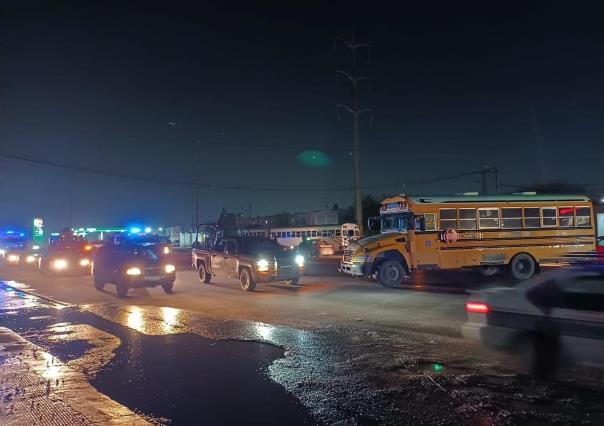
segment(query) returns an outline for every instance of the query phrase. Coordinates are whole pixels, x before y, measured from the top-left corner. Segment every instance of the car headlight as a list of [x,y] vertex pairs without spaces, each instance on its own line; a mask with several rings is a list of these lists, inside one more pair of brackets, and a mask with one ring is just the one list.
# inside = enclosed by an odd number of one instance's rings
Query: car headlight
[[18,262],[19,260],[19,255],[14,254],[10,254],[7,258],[8,261],[12,263]]
[[68,264],[68,262],[64,259],[56,259],[52,264],[54,269],[59,270],[63,270],[67,268]]
[[90,264],[90,260],[86,258],[82,259],[81,259],[79,263],[81,267],[89,266]]
[[163,253],[165,254],[169,254],[170,252],[170,248],[168,247],[164,247],[163,249]]
[[137,276],[142,274],[141,269],[137,267],[132,267],[127,269],[126,274],[130,276]]
[[268,271],[269,267],[269,263],[268,260],[264,259],[263,259],[256,261],[257,270],[262,272],[264,271]]
[[304,256],[300,255],[296,255],[295,260],[295,261],[299,268],[300,268],[304,267],[304,263],[305,261]]
[[164,267],[166,273],[173,273],[175,270],[175,266],[171,264],[169,264],[165,265],[165,269]]
[[38,245],[34,245],[33,247],[32,245],[32,250],[39,250],[40,248],[40,246]]
[[372,257],[368,255],[358,255],[360,256],[356,256],[353,260],[353,262],[358,263],[370,262],[372,261]]
[[32,263],[35,262],[36,258],[36,257],[32,255],[28,255],[26,258],[26,262],[28,263]]

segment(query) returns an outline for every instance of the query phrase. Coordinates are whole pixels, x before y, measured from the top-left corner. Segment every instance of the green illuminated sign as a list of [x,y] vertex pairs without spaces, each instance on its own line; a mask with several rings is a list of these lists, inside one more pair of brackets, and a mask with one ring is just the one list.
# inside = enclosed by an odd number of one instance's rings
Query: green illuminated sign
[[32,237],[33,241],[39,242],[43,242],[44,240],[44,234],[43,227],[44,223],[42,218],[34,218],[33,220]]

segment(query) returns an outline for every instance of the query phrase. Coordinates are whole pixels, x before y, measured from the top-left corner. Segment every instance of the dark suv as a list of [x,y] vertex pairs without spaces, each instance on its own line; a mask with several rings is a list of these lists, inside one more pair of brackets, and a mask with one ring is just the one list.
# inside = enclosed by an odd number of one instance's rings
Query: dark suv
[[121,298],[126,298],[129,288],[161,286],[166,293],[171,293],[174,287],[175,275],[175,268],[170,244],[154,236],[118,234],[100,248],[94,259],[93,266],[94,287],[101,292],[107,283],[115,284],[117,295]]
[[243,290],[250,291],[255,289],[256,283],[264,282],[287,281],[293,284],[298,284],[304,268],[304,257],[297,253],[282,246],[275,240],[263,237],[236,237],[232,238],[219,238],[207,248],[194,248],[192,255],[192,265],[198,272],[201,282],[209,283],[213,277],[221,278],[226,277],[238,278]]

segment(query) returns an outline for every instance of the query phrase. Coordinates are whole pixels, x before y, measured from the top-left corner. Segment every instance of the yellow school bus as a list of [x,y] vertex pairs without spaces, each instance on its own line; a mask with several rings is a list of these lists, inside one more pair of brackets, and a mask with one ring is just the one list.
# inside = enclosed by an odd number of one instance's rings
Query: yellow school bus
[[388,287],[400,285],[412,269],[435,269],[478,268],[487,276],[503,270],[514,278],[521,280],[529,278],[540,270],[540,265],[545,262],[556,261],[569,252],[587,252],[595,250],[595,233],[592,203],[587,197],[579,195],[537,195],[533,193],[484,196],[473,194],[445,197],[426,196],[410,197],[402,195],[384,200],[380,208],[380,234],[368,237],[351,244],[345,251],[340,266],[341,272],[358,276],[376,276],[379,283]]

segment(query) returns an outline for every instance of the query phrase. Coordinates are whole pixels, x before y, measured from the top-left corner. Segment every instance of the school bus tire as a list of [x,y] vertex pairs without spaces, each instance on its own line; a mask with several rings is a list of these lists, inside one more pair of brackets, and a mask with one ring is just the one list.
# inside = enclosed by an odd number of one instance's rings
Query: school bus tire
[[513,279],[518,280],[526,280],[530,278],[535,274],[538,269],[537,263],[533,257],[527,253],[518,253],[512,258],[507,267],[508,273]]
[[386,260],[380,264],[377,273],[377,279],[379,283],[383,286],[388,288],[392,288],[399,287],[402,283],[404,279],[406,274],[405,267],[400,261],[396,260]]

